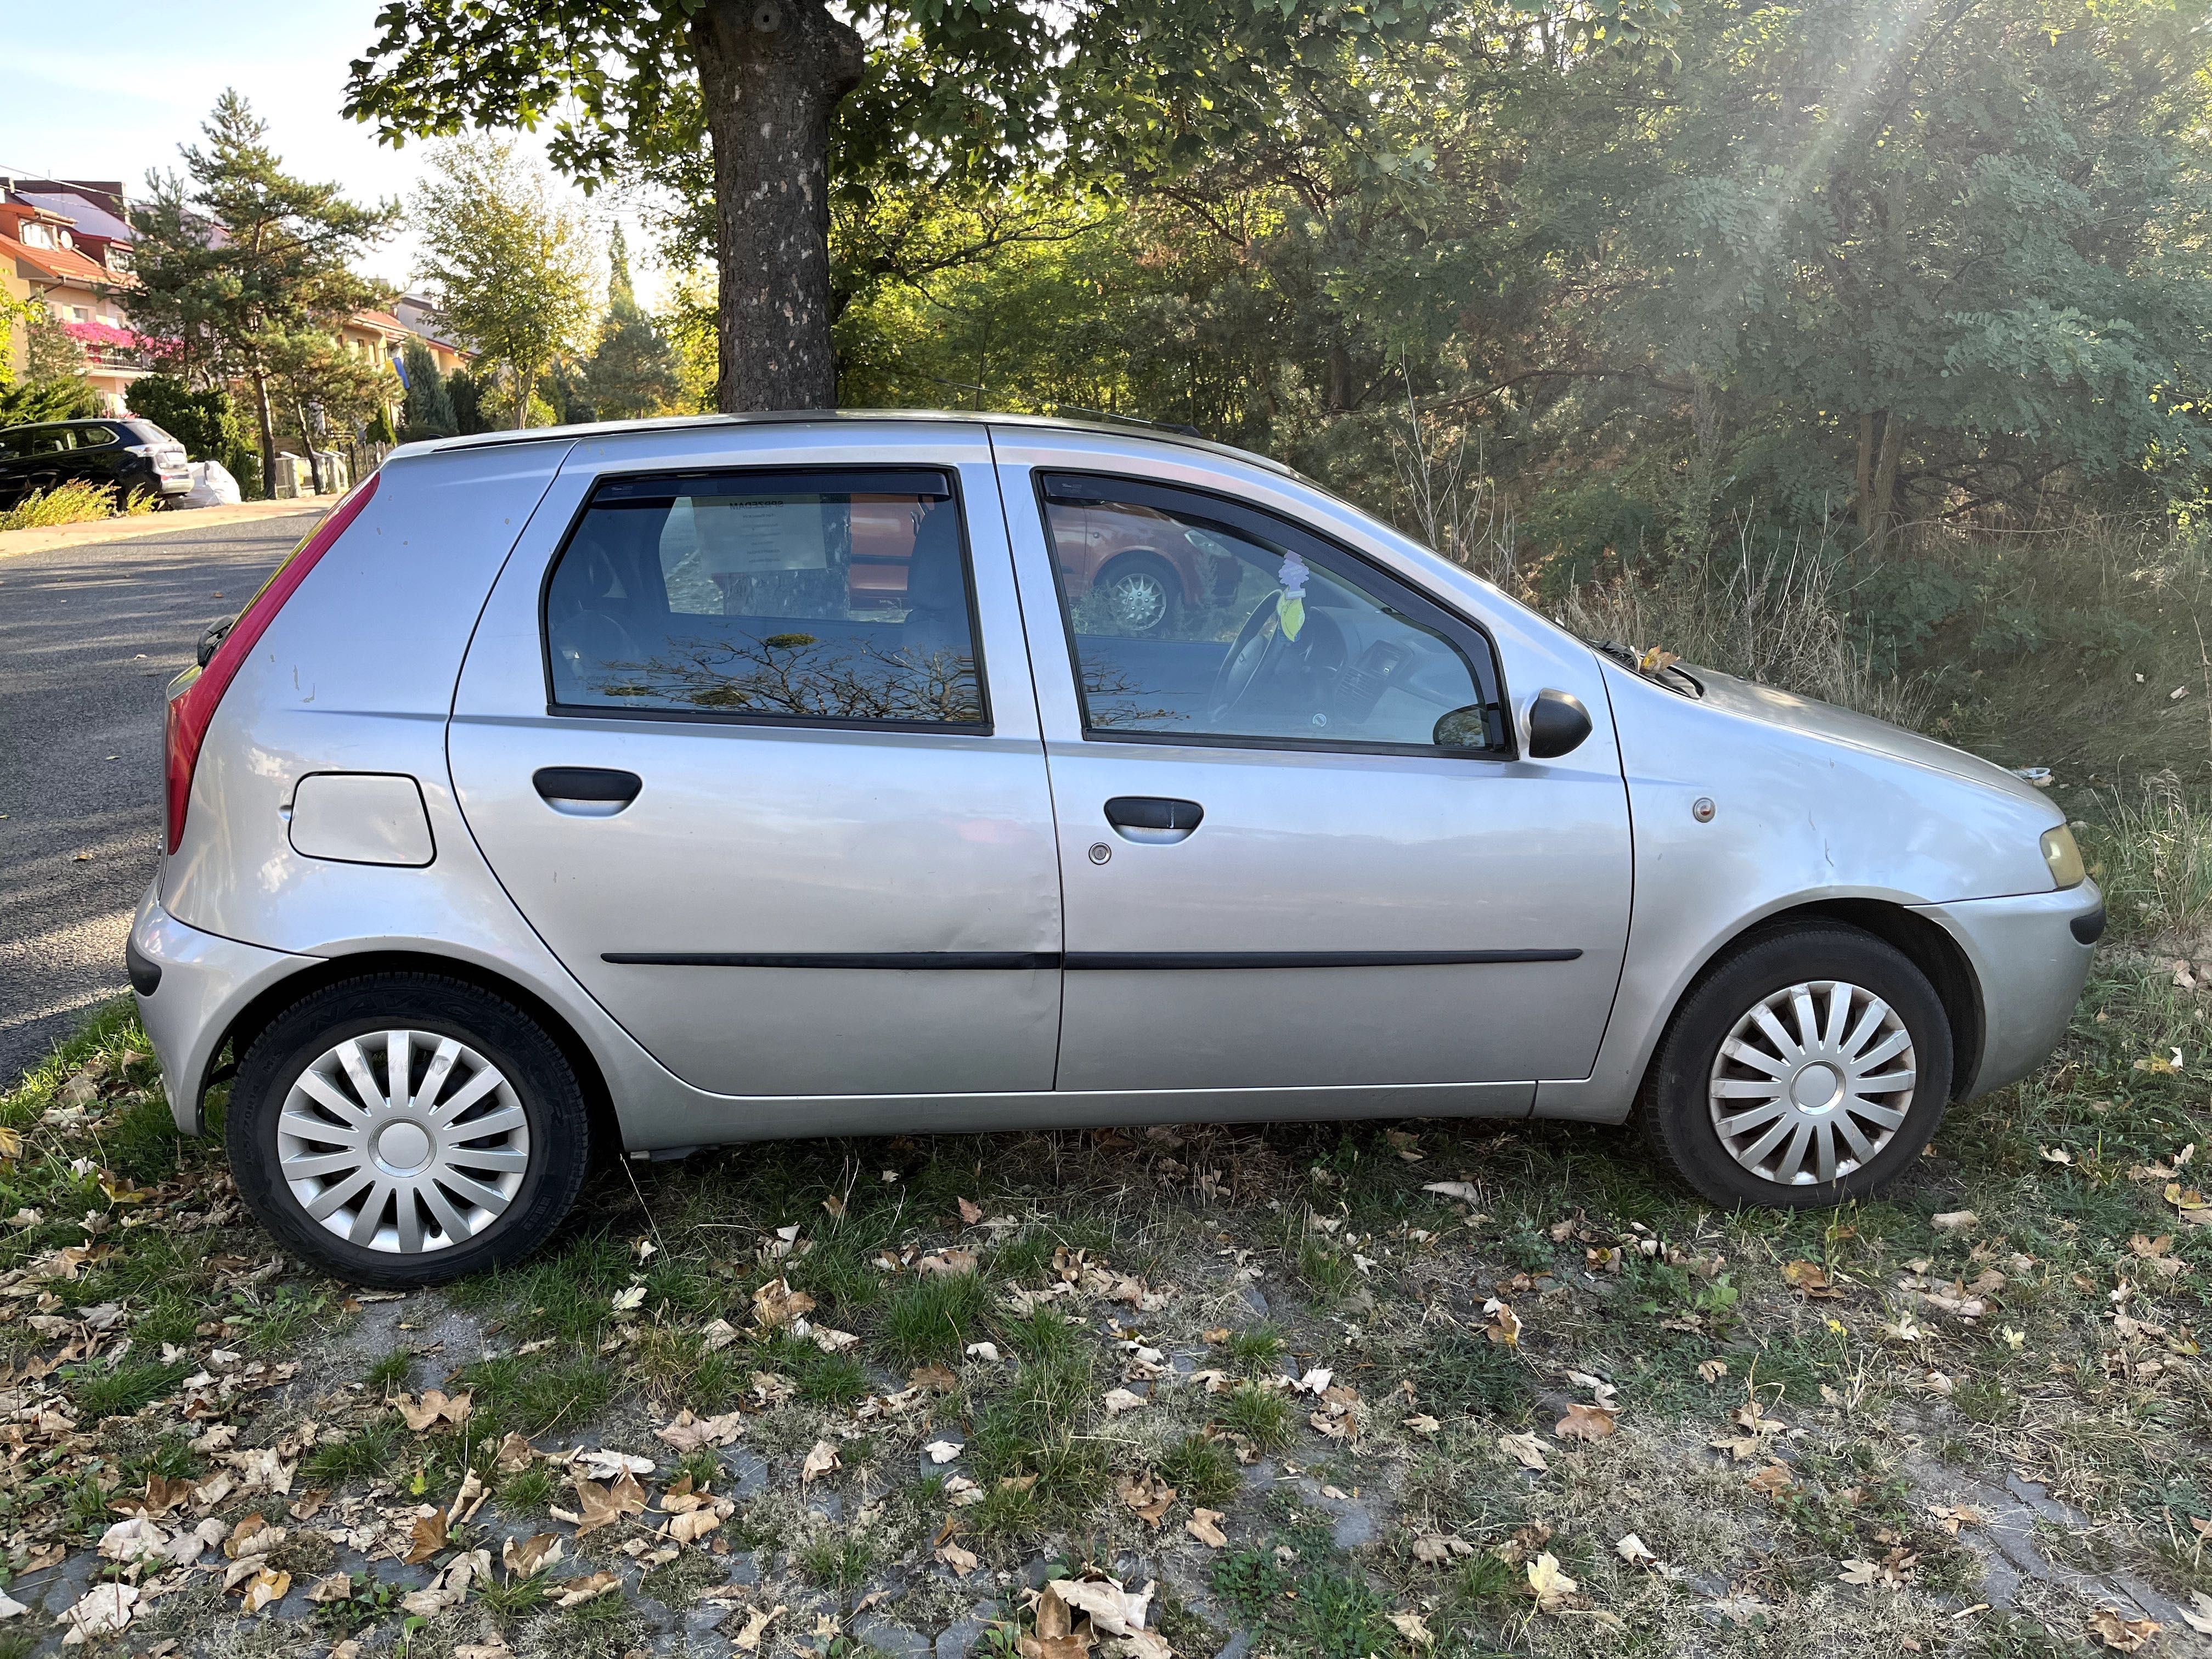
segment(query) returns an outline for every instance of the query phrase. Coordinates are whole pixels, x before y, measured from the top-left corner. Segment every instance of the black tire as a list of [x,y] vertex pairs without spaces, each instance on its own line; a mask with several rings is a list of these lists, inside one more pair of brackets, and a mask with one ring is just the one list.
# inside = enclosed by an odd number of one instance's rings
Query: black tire
[[[338,1279],[356,1284],[404,1287],[437,1284],[525,1257],[547,1240],[568,1214],[587,1170],[591,1139],[587,1109],[574,1073],[556,1042],[538,1023],[490,990],[428,973],[387,972],[343,981],[310,994],[277,1016],[258,1036],[241,1061],[228,1104],[225,1137],[234,1175],[244,1199],[264,1227],[289,1249]],[[347,1038],[402,1029],[453,1038],[498,1069],[526,1116],[528,1162],[503,1212],[465,1240],[409,1254],[354,1243],[316,1221],[279,1171],[278,1121],[295,1085],[314,1062]]]
[[[1903,952],[1872,934],[1837,922],[1790,924],[1753,936],[1709,969],[1682,1001],[1663,1036],[1646,1080],[1640,1109],[1649,1142],[1692,1188],[1719,1205],[1796,1208],[1826,1206],[1876,1194],[1918,1157],[1941,1123],[1953,1079],[1953,1036],[1941,1000],[1923,972]],[[1739,1160],[1723,1137],[1711,1094],[1722,1045],[1756,1006],[1797,985],[1839,982],[1862,988],[1888,1005],[1909,1039],[1914,1073],[1909,1102],[1886,1143],[1875,1143],[1871,1121],[1854,1115],[1851,1126],[1876,1147],[1872,1157],[1844,1171],[1850,1152],[1835,1129],[1826,1131],[1839,1149],[1835,1178],[1784,1183]],[[1775,1127],[1775,1119],[1735,1137],[1748,1152]],[[1731,1065],[1731,1074],[1759,1082],[1757,1069]],[[1815,1012],[1825,1015],[1828,1004],[1815,1000]],[[1796,1115],[1784,1099],[1784,1115]]]
[[1111,591],[1116,584],[1133,578],[1147,579],[1157,585],[1158,607],[1156,613],[1139,624],[1130,624],[1131,633],[1149,638],[1170,632],[1182,606],[1181,579],[1170,563],[1157,556],[1141,552],[1120,555],[1101,570],[1092,586],[1113,607]]

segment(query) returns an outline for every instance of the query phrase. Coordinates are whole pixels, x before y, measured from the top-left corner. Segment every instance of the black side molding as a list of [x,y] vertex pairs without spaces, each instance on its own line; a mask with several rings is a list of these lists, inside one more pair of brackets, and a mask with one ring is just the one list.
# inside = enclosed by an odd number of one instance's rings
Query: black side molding
[[2084,945],[2094,945],[2101,938],[2106,929],[2107,921],[2106,907],[2101,902],[2094,911],[2074,917],[2069,922],[2069,930],[2075,939]]
[[1581,949],[1529,949],[1526,950],[1367,951],[1081,951],[1066,953],[1063,965],[1070,971],[1102,970],[1279,969],[1483,965],[1567,962],[1580,958]]
[[610,964],[720,968],[760,968],[808,969],[951,970],[997,970],[1051,969],[1061,965],[1058,952],[981,951],[940,952],[754,953],[606,952],[601,958]]
[[994,951],[804,953],[606,952],[601,960],[617,965],[811,969],[948,970],[1032,970],[1063,968],[1071,971],[1312,969],[1449,966],[1559,963],[1577,960],[1583,951],[1574,948],[1443,951],[1330,951],[1042,952]]

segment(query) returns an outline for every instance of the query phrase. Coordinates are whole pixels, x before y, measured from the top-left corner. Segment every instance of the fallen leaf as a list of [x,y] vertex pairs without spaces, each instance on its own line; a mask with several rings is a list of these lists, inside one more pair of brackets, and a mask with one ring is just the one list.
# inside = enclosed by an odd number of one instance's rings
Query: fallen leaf
[[1716,1384],[1729,1374],[1729,1368],[1725,1361],[1716,1358],[1701,1361],[1697,1368],[1698,1376],[1709,1385]]
[[244,1613],[252,1616],[283,1597],[290,1587],[291,1577],[289,1571],[264,1568],[246,1583],[242,1607]]
[[744,1426],[742,1413],[733,1411],[714,1418],[697,1419],[688,1408],[680,1410],[674,1422],[655,1431],[656,1437],[684,1453],[727,1445],[744,1435]]
[[1478,1188],[1469,1182],[1445,1181],[1425,1183],[1421,1189],[1471,1205],[1480,1202],[1480,1195]]
[[1978,1224],[1978,1213],[1970,1210],[1936,1213],[1930,1218],[1930,1225],[1939,1232],[1953,1233],[1973,1230]]
[[1195,1506],[1192,1516],[1185,1522],[1185,1530],[1190,1535],[1212,1548],[1223,1548],[1227,1541],[1225,1535],[1218,1525],[1224,1512]]
[[950,1568],[957,1578],[963,1578],[978,1567],[978,1559],[973,1553],[948,1541],[935,1551],[935,1559]]
[[612,1309],[618,1313],[634,1311],[641,1307],[647,1292],[647,1287],[641,1284],[635,1284],[616,1293],[611,1299]]
[[1771,1462],[1745,1478],[1747,1486],[1765,1496],[1776,1496],[1795,1484],[1795,1477],[1788,1465],[1778,1460]]
[[833,1443],[817,1439],[802,1463],[802,1485],[810,1484],[816,1479],[842,1466],[838,1451]]
[[1570,1402],[1554,1427],[1554,1436],[1563,1440],[1595,1441],[1609,1437],[1616,1432],[1617,1409]]
[[[927,1364],[910,1369],[908,1379],[910,1384],[942,1394],[956,1393],[960,1386],[957,1376],[947,1367],[936,1364]],[[973,1346],[986,1345],[971,1345],[971,1353]]]
[[743,1628],[732,1640],[738,1648],[747,1652],[757,1650],[769,1626],[787,1611],[782,1604],[778,1604],[771,1610],[751,1610]]
[[1817,1264],[1806,1260],[1795,1260],[1784,1264],[1781,1271],[1784,1279],[1808,1299],[1832,1299],[1840,1297],[1843,1293],[1833,1286],[1826,1271]]
[[1419,1613],[1412,1612],[1392,1612],[1386,1616],[1403,1638],[1417,1645],[1425,1646],[1434,1644],[1435,1638]]
[[451,1398],[439,1389],[427,1389],[418,1402],[411,1395],[401,1394],[392,1401],[411,1431],[420,1433],[428,1431],[441,1423],[455,1425],[464,1423],[472,1410],[471,1394],[465,1392]]
[[97,1584],[61,1615],[70,1628],[63,1639],[64,1645],[79,1645],[119,1633],[134,1616],[141,1592],[134,1586],[116,1583]]
[[2093,1613],[2088,1628],[2109,1650],[2132,1654],[2143,1648],[2163,1627],[2148,1619],[2128,1620],[2113,1609],[2100,1607]]
[[948,1462],[959,1456],[964,1449],[963,1444],[940,1439],[926,1444],[924,1449],[933,1463],[939,1465]]
[[410,1548],[402,1559],[406,1565],[418,1565],[427,1561],[447,1547],[448,1523],[446,1510],[437,1510],[428,1515],[416,1516],[411,1526]]
[[1146,1398],[1123,1388],[1115,1388],[1103,1396],[1103,1403],[1109,1416],[1117,1416],[1129,1411],[1143,1407],[1149,1403]]
[[1491,1341],[1498,1345],[1516,1346],[1522,1329],[1522,1322],[1511,1306],[1493,1297],[1485,1302],[1482,1311],[1486,1316],[1486,1333]]
[[1616,1552],[1624,1561],[1633,1565],[1656,1561],[1657,1558],[1636,1533],[1630,1532],[1619,1540],[1615,1546]]
[[963,1224],[969,1225],[976,1224],[981,1221],[983,1214],[981,1208],[969,1199],[962,1197],[956,1201]]
[[1147,1472],[1140,1475],[1123,1477],[1117,1484],[1116,1492],[1125,1506],[1157,1529],[1176,1499],[1178,1491]]
[[1532,1432],[1500,1436],[1498,1444],[1518,1461],[1524,1468],[1538,1472],[1548,1470],[1547,1455],[1542,1443]]
[[2212,1596],[2202,1591],[2191,1591],[2190,1604],[2181,1608],[2183,1619],[2193,1629],[2203,1634],[2212,1634]]
[[1440,1422],[1432,1416],[1425,1414],[1416,1414],[1401,1419],[1402,1425],[1419,1434],[1425,1436],[1434,1436],[1439,1433],[1441,1426]]
[[975,1273],[979,1268],[979,1258],[975,1251],[959,1248],[945,1248],[928,1253],[917,1259],[914,1265],[917,1274],[958,1276]]
[[509,1576],[519,1578],[532,1577],[556,1563],[562,1557],[564,1541],[557,1533],[541,1533],[521,1540],[509,1536],[502,1545],[501,1565]]
[[1556,1557],[1546,1551],[1528,1562],[1526,1569],[1528,1583],[1540,1612],[1554,1612],[1566,1603],[1579,1588],[1578,1583],[1562,1571]]
[[544,1593],[551,1607],[557,1610],[579,1606],[604,1595],[620,1594],[623,1582],[619,1574],[603,1570],[548,1588]]
[[751,1295],[756,1322],[763,1331],[771,1331],[787,1325],[816,1308],[815,1299],[805,1291],[793,1291],[785,1278],[781,1277],[757,1288]]

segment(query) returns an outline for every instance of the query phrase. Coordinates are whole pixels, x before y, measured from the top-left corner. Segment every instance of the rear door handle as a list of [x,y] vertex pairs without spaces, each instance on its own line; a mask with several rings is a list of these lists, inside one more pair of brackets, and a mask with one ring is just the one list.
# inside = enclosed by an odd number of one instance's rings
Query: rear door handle
[[1168,844],[1185,840],[1202,822],[1205,809],[1196,802],[1172,798],[1115,797],[1106,801],[1103,811],[1109,822],[1124,839],[1139,843]]
[[642,781],[636,774],[619,769],[584,767],[545,767],[534,772],[532,782],[539,796],[557,811],[578,817],[612,817],[625,809],[641,793]]

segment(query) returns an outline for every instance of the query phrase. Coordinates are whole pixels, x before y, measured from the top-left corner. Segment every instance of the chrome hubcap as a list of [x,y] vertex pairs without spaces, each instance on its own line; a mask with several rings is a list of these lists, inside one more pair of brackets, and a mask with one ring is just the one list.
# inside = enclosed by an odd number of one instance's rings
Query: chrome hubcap
[[1168,600],[1166,589],[1156,575],[1147,571],[1127,572],[1115,578],[1109,586],[1108,599],[1116,621],[1122,626],[1138,632],[1156,625],[1165,614]]
[[281,1175],[307,1214],[324,1228],[358,1246],[390,1253],[418,1254],[449,1248],[481,1233],[506,1212],[521,1186],[532,1154],[526,1116],[512,1087],[489,1060],[453,1038],[427,1032],[392,1030],[347,1040],[325,1051],[295,1079],[279,1117],[277,1148]]
[[1744,1013],[1719,1047],[1708,1086],[1711,1120],[1723,1147],[1740,1165],[1765,1180],[1791,1186],[1826,1183],[1863,1167],[1890,1142],[1911,1107],[1917,1063],[1909,1030],[1890,1005],[1864,988],[1841,981],[1807,981],[1775,992]]

